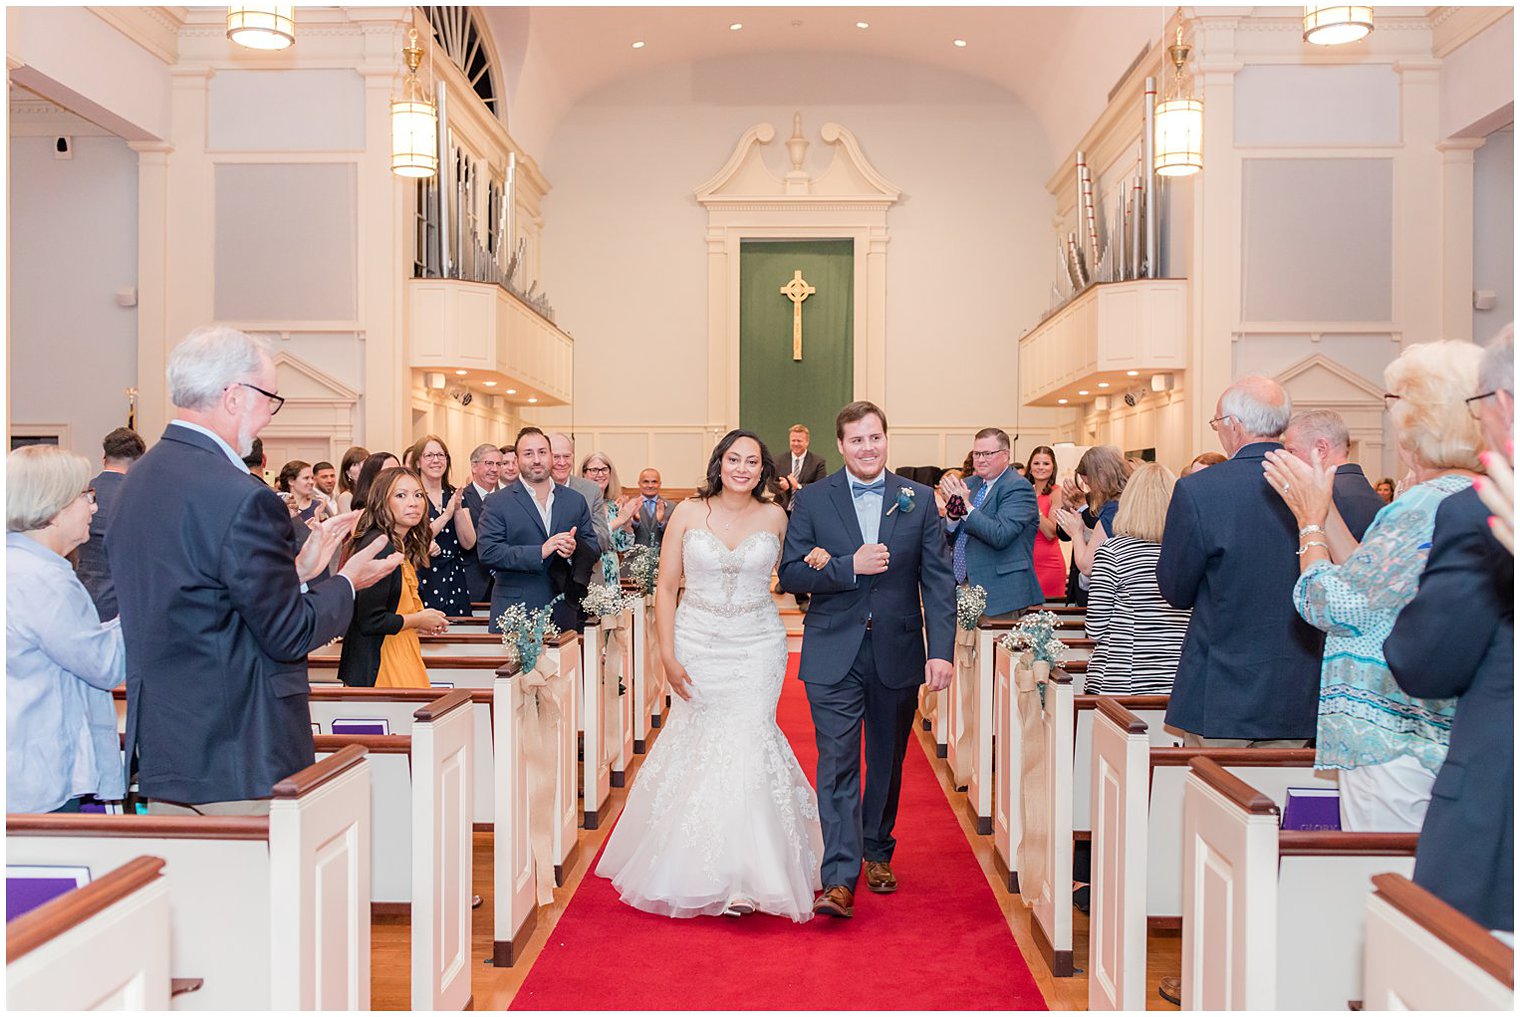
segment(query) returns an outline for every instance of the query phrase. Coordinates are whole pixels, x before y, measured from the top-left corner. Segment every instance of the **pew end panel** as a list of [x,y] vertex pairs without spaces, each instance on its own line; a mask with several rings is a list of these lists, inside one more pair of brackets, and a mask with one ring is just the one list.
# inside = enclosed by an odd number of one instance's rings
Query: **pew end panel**
[[1011,894],[1019,890],[1016,866],[1016,848],[1022,835],[1019,800],[1022,733],[1016,709],[1013,679],[1014,660],[1011,653],[995,642],[994,659],[994,748],[996,753],[993,804],[993,860],[999,879]]
[[1366,1010],[1514,1010],[1514,951],[1473,920],[1401,875],[1386,873],[1373,876],[1374,891],[1367,899],[1363,993]]
[[492,964],[499,967],[514,966],[535,926],[537,910],[534,861],[530,839],[528,774],[524,750],[526,704],[516,688],[518,677],[515,669],[503,668],[497,675],[494,691],[493,730],[495,743],[493,795],[494,815],[493,860],[494,897]]
[[556,885],[563,885],[566,874],[572,866],[578,843],[577,834],[581,821],[577,767],[577,732],[574,719],[578,711],[581,690],[580,639],[576,632],[563,632],[555,641],[546,642],[543,652],[553,655],[559,674],[565,679],[562,684],[564,699],[561,705],[561,720],[558,726],[556,749],[557,778],[555,792],[553,843]]
[[1145,721],[1113,699],[1102,698],[1093,712],[1091,785],[1092,867],[1088,978],[1088,1006],[1090,1010],[1144,1010],[1146,1001],[1146,932],[1145,909],[1149,735]]
[[1032,908],[1034,937],[1054,977],[1067,977],[1073,974],[1072,860],[1071,814],[1073,791],[1074,692],[1070,675],[1056,668],[1045,683],[1044,703],[1041,714],[1041,735],[1044,747],[1046,828],[1038,831],[1026,828],[1025,833],[1040,858],[1035,868],[1040,875]]
[[416,711],[413,738],[414,773],[412,807],[412,886],[416,891],[412,915],[411,1002],[413,1010],[469,1010],[472,998],[471,977],[473,875],[472,801],[474,721],[471,694],[458,689]]

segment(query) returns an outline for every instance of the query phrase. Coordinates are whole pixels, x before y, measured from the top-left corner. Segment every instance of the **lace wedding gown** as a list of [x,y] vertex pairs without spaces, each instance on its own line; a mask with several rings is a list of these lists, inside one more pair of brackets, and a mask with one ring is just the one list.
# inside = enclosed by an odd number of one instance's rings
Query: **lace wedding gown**
[[674,917],[721,914],[735,900],[749,901],[759,911],[808,921],[823,848],[815,794],[775,719],[787,663],[786,633],[768,589],[779,549],[776,537],[765,530],[752,534],[731,550],[710,530],[692,528],[682,538],[686,587],[675,616],[674,651],[692,679],[690,702],[675,696],[666,725],[646,758],[597,867],[597,875],[610,878],[625,903],[642,910]]

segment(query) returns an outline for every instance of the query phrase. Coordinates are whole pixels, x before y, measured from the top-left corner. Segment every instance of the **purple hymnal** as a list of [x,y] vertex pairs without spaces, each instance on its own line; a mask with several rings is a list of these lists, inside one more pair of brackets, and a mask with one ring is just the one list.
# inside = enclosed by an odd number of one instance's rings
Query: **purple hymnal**
[[1282,816],[1281,829],[1302,831],[1319,830],[1341,830],[1338,790],[1327,788],[1290,788],[1286,791],[1286,801]]
[[8,922],[90,881],[89,869],[84,867],[39,866],[13,866],[6,868],[6,905]]
[[386,735],[390,733],[388,720],[384,718],[374,718],[372,719],[334,719],[331,724],[331,732],[335,735]]

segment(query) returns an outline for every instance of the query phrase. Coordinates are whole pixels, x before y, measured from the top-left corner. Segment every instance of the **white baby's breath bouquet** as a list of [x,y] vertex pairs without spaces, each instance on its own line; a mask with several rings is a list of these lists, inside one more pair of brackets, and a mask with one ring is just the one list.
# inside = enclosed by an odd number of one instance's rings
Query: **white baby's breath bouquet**
[[507,656],[516,661],[523,672],[531,671],[537,663],[546,641],[556,638],[561,633],[551,619],[553,606],[562,598],[556,597],[549,605],[529,611],[523,603],[510,604],[497,619]]
[[659,561],[659,553],[657,549],[648,545],[635,545],[624,558],[629,577],[639,584],[641,597],[652,594],[655,590],[658,579]]
[[957,616],[959,627],[964,630],[973,630],[986,609],[987,595],[985,588],[979,585],[963,585],[956,588],[956,600]]
[[1015,628],[1002,637],[1001,645],[1012,654],[1019,654],[1027,651],[1035,662],[1043,661],[1053,667],[1061,662],[1066,652],[1066,646],[1056,634],[1056,616],[1051,612],[1045,611],[1023,615]]
[[609,618],[618,616],[631,607],[634,598],[625,597],[620,588],[610,585],[599,584],[590,586],[580,605],[587,615],[599,618]]

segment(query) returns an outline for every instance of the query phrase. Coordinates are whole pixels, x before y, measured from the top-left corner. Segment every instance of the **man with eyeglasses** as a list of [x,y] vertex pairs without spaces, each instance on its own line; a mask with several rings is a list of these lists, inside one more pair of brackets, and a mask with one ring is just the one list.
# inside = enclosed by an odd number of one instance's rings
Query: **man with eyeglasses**
[[344,633],[353,615],[355,593],[386,576],[402,562],[382,538],[355,552],[332,580],[307,588],[351,531],[358,512],[335,516],[313,531],[297,557],[291,516],[273,490],[251,478],[240,460],[283,403],[269,345],[229,327],[215,326],[194,331],[172,351],[167,364],[168,395],[178,410],[159,443],[139,460],[123,485],[105,543],[117,594],[127,659],[126,758],[138,753],[140,789],[153,812],[173,814],[266,815],[274,784],[315,762],[308,702],[307,653]]
[[561,431],[548,435],[551,448],[551,473],[554,483],[566,486],[580,494],[587,503],[591,518],[592,526],[599,548],[611,548],[613,544],[602,493],[598,485],[585,478],[573,476],[574,445],[571,439]]
[[973,475],[968,482],[952,474],[941,480],[940,489],[949,504],[946,517],[956,583],[980,586],[988,593],[983,617],[993,620],[1014,620],[1030,607],[1044,602],[1043,592],[1033,570],[1033,547],[1039,524],[1038,503],[1031,482],[1010,468],[1011,443],[1006,431],[991,426],[976,433],[972,451]]
[[[471,483],[464,488],[463,505],[478,535],[486,498],[496,493],[502,462],[502,454],[495,445],[483,444],[473,450],[470,457]],[[491,571],[480,563],[477,548],[473,545],[462,554],[470,602],[476,603],[489,601],[493,581]]]

